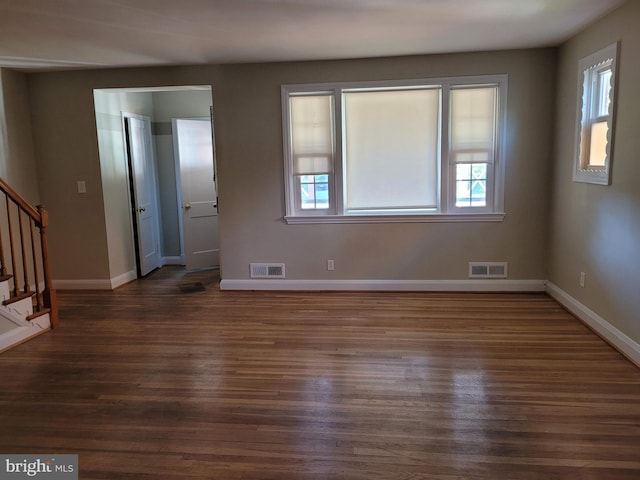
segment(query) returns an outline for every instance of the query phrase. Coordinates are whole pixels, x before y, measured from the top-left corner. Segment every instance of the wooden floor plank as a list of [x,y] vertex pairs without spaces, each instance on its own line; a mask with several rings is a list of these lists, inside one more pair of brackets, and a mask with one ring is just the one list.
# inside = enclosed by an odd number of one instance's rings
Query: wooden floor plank
[[[216,270],[186,274],[182,269],[167,267],[112,292],[59,292],[61,327],[1,355],[2,389],[0,393],[0,453],[79,453],[81,479],[422,479],[441,480],[640,479],[640,371],[545,294],[491,294],[379,292],[220,292]],[[202,281],[205,291],[182,293],[180,284]]]

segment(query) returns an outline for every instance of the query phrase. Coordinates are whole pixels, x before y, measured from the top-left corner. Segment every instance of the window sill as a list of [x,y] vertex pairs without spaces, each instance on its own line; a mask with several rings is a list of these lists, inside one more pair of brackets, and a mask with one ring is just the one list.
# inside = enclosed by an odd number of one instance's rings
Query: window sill
[[574,171],[573,181],[581,183],[588,183],[600,185],[608,185],[612,182],[610,182],[609,172],[606,170],[579,169]]
[[287,224],[332,224],[383,223],[472,223],[503,222],[505,215],[504,213],[483,213],[479,214],[431,214],[409,215],[352,215],[300,216],[285,216],[283,221]]

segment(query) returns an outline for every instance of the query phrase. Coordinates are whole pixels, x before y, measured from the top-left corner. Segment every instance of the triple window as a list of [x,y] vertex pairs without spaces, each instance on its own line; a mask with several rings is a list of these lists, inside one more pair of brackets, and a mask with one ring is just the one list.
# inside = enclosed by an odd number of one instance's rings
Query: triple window
[[286,218],[317,217],[348,218],[366,216],[384,221],[397,216],[427,219],[434,216],[485,213],[501,213],[503,209],[503,168],[502,148],[507,84],[506,75],[476,77],[465,77],[406,82],[354,84],[290,85],[282,87],[287,209]]

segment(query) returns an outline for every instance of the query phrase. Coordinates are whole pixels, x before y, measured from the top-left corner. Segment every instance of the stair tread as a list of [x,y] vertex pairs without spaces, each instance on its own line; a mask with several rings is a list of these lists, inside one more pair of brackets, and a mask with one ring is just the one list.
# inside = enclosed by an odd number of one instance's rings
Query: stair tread
[[51,312],[51,308],[44,308],[39,311],[35,312],[31,315],[27,316],[26,319],[27,321],[31,321],[39,317],[49,313]]
[[2,302],[5,306],[10,304],[15,303],[24,299],[32,297],[35,295],[35,292],[29,292],[22,292],[17,295],[18,296],[13,296],[8,299],[7,299]]

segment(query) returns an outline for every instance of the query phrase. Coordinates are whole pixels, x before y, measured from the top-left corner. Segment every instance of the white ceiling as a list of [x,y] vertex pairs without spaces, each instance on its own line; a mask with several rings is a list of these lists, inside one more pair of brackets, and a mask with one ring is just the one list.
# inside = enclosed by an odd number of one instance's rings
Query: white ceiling
[[330,59],[536,47],[557,45],[605,13],[622,4],[625,0],[0,0],[0,66],[43,69],[195,64]]

